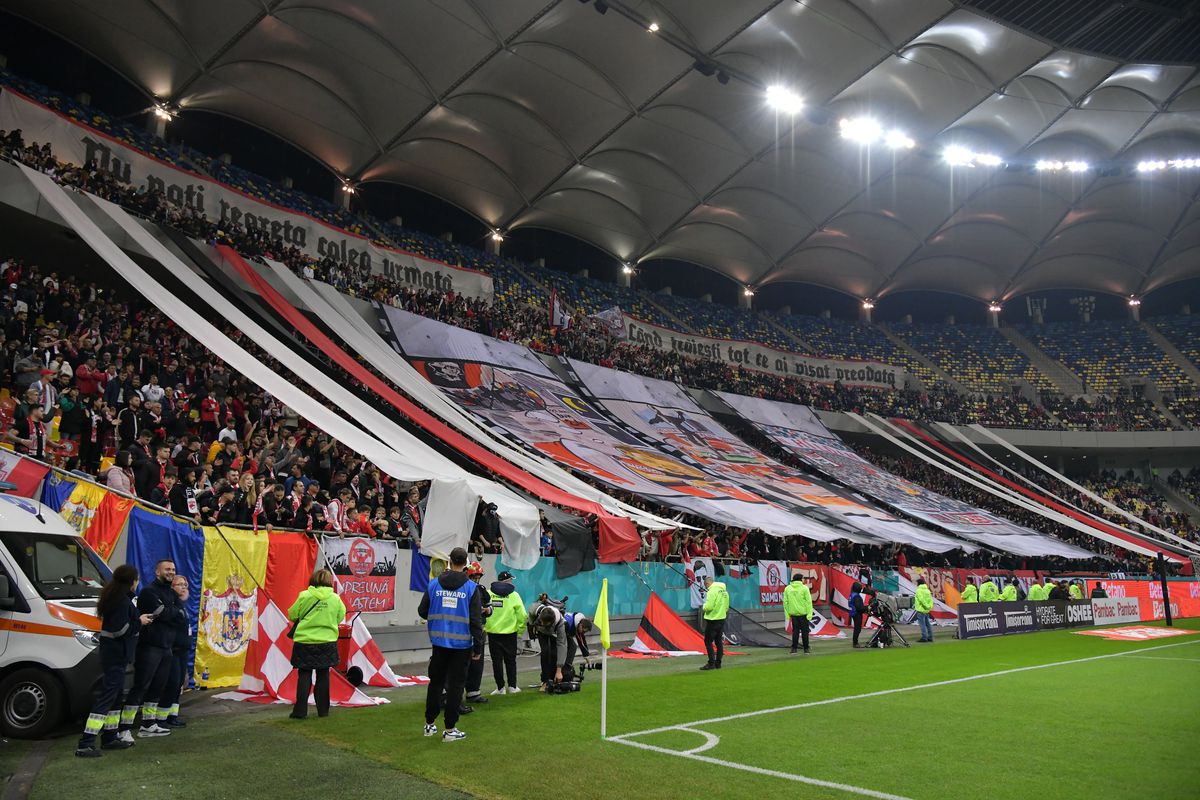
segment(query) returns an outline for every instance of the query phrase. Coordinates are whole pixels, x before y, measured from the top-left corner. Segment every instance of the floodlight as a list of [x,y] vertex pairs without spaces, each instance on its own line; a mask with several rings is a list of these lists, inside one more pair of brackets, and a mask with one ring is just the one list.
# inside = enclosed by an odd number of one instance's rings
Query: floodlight
[[791,90],[779,84],[768,86],[766,93],[766,100],[768,105],[780,112],[790,114],[798,113],[803,108],[804,102],[800,96]]
[[743,294],[747,297],[751,297],[755,295],[753,289],[748,286],[743,289]]
[[1085,161],[1069,161],[1065,163],[1066,169],[1071,172],[1085,172],[1091,169],[1091,165]]
[[863,145],[869,145],[883,138],[883,129],[877,121],[869,117],[857,117],[855,118],[843,118],[839,124],[842,137]]
[[503,242],[504,238],[503,234],[498,230],[492,230],[491,237],[492,241],[497,242]]
[[648,26],[647,31],[651,33],[655,33],[659,31],[661,26],[656,22],[651,22]]
[[912,149],[915,145],[915,141],[901,130],[897,129],[893,129],[887,133],[884,139],[885,144],[890,148],[894,150],[905,149]]
[[1004,161],[998,155],[987,153],[976,153],[978,154],[973,154],[975,163],[985,166],[1000,166]]
[[974,159],[974,155],[971,151],[964,147],[956,145],[952,145],[945,148],[943,155],[944,160],[951,166],[973,166]]

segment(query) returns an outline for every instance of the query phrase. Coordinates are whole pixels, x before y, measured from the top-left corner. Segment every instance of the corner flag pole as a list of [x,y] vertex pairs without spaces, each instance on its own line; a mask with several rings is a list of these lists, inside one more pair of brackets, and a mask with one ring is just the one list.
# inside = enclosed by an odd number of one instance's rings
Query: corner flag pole
[[607,594],[608,582],[606,577],[602,582],[602,587],[598,604],[594,617],[596,626],[599,630],[602,650],[601,680],[600,734],[602,739],[606,738],[607,718],[607,679],[608,675],[607,662],[607,651],[611,644]]

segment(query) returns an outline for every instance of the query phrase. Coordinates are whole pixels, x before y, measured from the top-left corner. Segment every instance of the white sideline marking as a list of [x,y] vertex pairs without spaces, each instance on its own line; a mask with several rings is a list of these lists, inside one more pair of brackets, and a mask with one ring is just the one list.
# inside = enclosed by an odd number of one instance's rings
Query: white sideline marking
[[[718,736],[694,727],[780,712],[937,687],[1028,671],[1126,656],[1157,660],[1177,660],[1200,661],[1200,659],[1167,659],[1137,655],[1146,652],[1200,643],[1200,639],[1185,641],[1090,657],[1010,669],[946,680],[828,699],[701,720],[607,737],[609,741],[645,750],[743,771],[846,792],[882,800],[912,800],[906,797],[861,787],[714,758],[699,754],[716,746],[721,741]],[[687,751],[680,751],[630,740],[629,738],[674,730],[688,731],[705,737],[705,744]]]
[[1194,658],[1176,658],[1152,656],[1141,656],[1131,655],[1130,658],[1138,658],[1144,660],[1151,660],[1175,662],[1195,662],[1200,663],[1200,659]]
[[758,774],[847,792],[884,800],[911,800],[906,797],[830,781],[718,759],[688,751],[678,751],[638,742],[615,738],[609,740],[637,748]]
[[705,719],[622,734],[608,738],[612,741],[622,741],[631,737],[641,736],[683,728],[688,728],[794,710],[937,687],[1047,668],[1095,661],[1200,643],[1200,638],[1185,641],[1083,658],[1015,668],[904,687],[900,687],[872,692],[826,699]]

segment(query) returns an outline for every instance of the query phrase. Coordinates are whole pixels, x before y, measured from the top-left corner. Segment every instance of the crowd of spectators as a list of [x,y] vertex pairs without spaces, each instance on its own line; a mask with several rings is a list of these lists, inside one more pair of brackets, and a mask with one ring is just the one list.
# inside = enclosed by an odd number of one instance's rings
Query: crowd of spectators
[[[3,299],[4,346],[10,357],[3,385],[13,387],[9,444],[38,457],[54,457],[117,488],[202,522],[222,522],[392,536],[407,545],[418,540],[425,487],[401,485],[381,477],[378,469],[315,430],[254,386],[228,370],[150,307],[105,297],[102,289],[10,260],[0,265],[7,291]],[[273,256],[308,277],[326,280],[347,293],[374,299],[538,350],[702,387],[838,410],[993,426],[1049,427],[1042,408],[1015,397],[967,396],[948,391],[874,390],[816,383],[683,356],[620,340],[604,322],[578,312],[567,327],[552,326],[545,310],[529,305],[492,304],[455,294],[413,290],[383,276],[352,272],[328,260],[316,261],[237,225],[219,226],[194,210],[170,204],[159,194],[122,185],[97,168],[59,163],[47,147],[23,143],[19,133],[0,133],[4,155],[40,169],[65,184],[90,191],[198,239],[229,244],[249,257]],[[933,559],[913,550],[776,538],[687,518],[703,532],[669,537],[645,536],[644,556],[669,559],[702,552],[733,560],[781,557],[825,561],[888,563],[901,555],[910,564],[1017,568],[1000,555],[954,553]],[[499,552],[503,545],[494,515],[482,504],[471,544],[476,553]],[[45,442],[33,435],[45,418]]]

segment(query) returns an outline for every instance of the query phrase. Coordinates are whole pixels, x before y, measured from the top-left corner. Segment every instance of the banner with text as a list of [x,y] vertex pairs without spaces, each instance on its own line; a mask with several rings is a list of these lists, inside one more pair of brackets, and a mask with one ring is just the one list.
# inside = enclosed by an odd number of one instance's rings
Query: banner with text
[[783,351],[746,341],[722,339],[684,333],[645,322],[626,314],[624,318],[624,337],[630,341],[697,359],[723,363],[778,375],[788,375],[820,383],[879,388],[904,388],[908,373],[903,369],[878,362],[821,358]]
[[[1160,620],[1165,619],[1165,609],[1162,587],[1158,581],[1115,580],[1106,579],[1098,580],[1089,579],[1085,582],[1088,593],[1098,585],[1102,587],[1109,598],[1122,599],[1139,599],[1140,605],[1141,621]],[[1173,581],[1168,583],[1172,618],[1200,617],[1200,581]]]
[[[870,463],[829,430],[809,407],[716,391],[717,396],[765,435],[804,464],[887,506],[938,528],[995,549],[1020,555],[1060,554],[1065,546],[1062,542],[984,510],[932,491]],[[968,552],[974,551],[969,545],[963,545]]]
[[374,540],[366,538],[347,538],[323,537],[323,546],[326,562],[336,577],[338,591],[346,606],[348,613],[370,613],[393,611],[395,606],[397,543],[391,540]]
[[493,279],[486,274],[384,247],[300,213],[284,209],[207,178],[164,163],[7,89],[0,93],[0,130],[22,130],[25,142],[49,143],[57,159],[81,165],[92,163],[120,183],[135,188],[161,191],[172,205],[203,212],[212,222],[237,223],[248,229],[264,231],[282,245],[295,247],[315,258],[331,258],[345,268],[365,274],[384,275],[410,288],[454,292],[472,297],[490,299],[493,295]]

